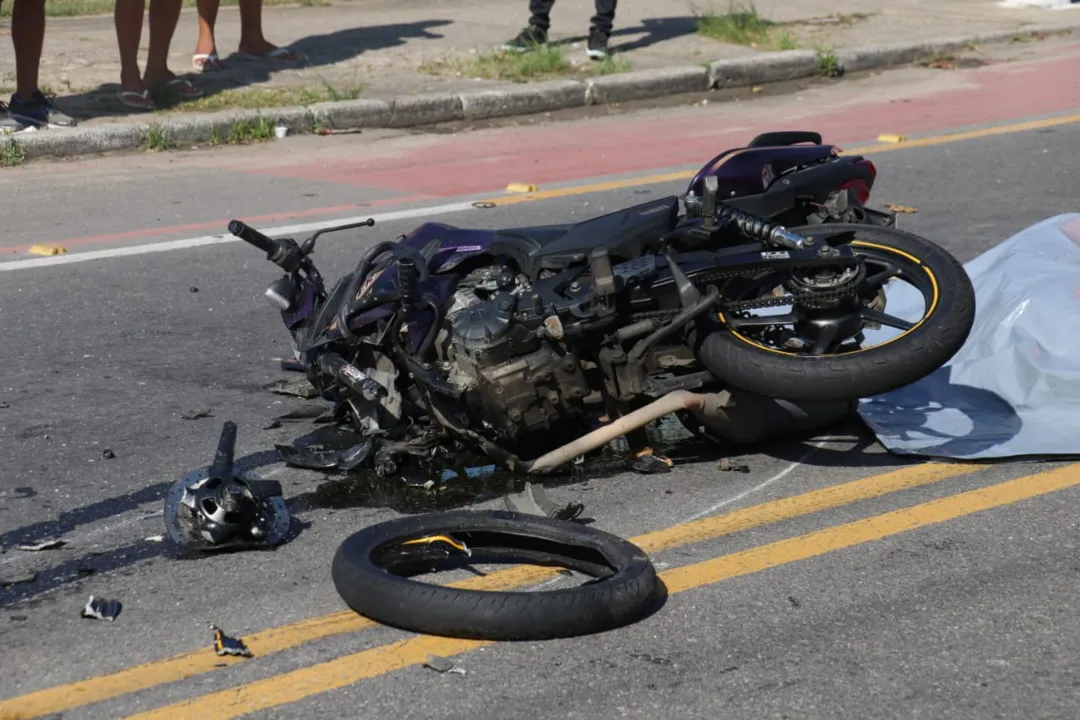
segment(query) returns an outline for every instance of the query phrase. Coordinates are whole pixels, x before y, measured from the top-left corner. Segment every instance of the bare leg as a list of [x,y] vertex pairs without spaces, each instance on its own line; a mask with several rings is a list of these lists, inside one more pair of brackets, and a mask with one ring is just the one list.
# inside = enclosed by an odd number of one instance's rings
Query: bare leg
[[15,0],[12,12],[11,29],[16,61],[17,87],[16,92],[20,99],[29,100],[39,87],[39,69],[43,46],[46,19],[45,10],[45,0]]
[[198,38],[195,49],[195,55],[208,56],[216,53],[216,43],[214,35],[214,30],[221,0],[197,0],[198,28]]
[[146,82],[150,84],[172,80],[176,76],[168,68],[168,51],[179,20],[183,0],[150,0],[149,17],[149,42],[147,63],[144,76]]
[[[265,39],[262,28],[262,14],[263,0],[238,0],[241,22],[241,37],[238,48],[241,52],[256,56],[264,57],[279,48]],[[279,54],[276,59],[291,61],[298,60],[300,55],[290,50],[287,54]]]
[[[121,90],[126,93],[142,94],[145,89],[138,63],[138,52],[145,8],[145,0],[115,0],[114,19],[119,50],[121,70]],[[136,102],[133,96],[128,96],[128,102]]]

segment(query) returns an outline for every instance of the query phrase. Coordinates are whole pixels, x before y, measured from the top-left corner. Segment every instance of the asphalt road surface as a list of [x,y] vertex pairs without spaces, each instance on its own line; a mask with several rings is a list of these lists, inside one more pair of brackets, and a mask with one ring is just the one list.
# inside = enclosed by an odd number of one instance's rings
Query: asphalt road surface
[[[663,476],[616,473],[549,489],[558,501],[582,500],[597,527],[628,537],[642,536],[672,593],[656,615],[619,631],[574,640],[485,646],[376,627],[347,612],[329,580],[331,553],[349,533],[380,520],[449,502],[498,507],[495,495],[473,503],[465,489],[429,495],[393,482],[382,488],[267,464],[260,470],[282,482],[302,530],[278,550],[181,559],[158,541],[163,490],[189,469],[209,464],[223,420],[239,423],[238,455],[255,462],[305,429],[269,422],[303,403],[262,389],[283,376],[275,359],[288,353],[287,336],[260,293],[277,274],[255,249],[219,236],[232,216],[278,230],[373,214],[381,220],[373,230],[322,239],[317,258],[325,273],[336,278],[374,238],[392,238],[428,218],[471,226],[523,225],[582,218],[682,189],[689,169],[767,129],[807,128],[871,157],[881,173],[872,201],[916,207],[899,224],[939,241],[965,261],[1050,214],[1080,210],[1075,190],[1080,161],[1080,53],[1066,45],[1025,61],[957,71],[910,69],[743,102],[622,111],[595,118],[542,118],[456,134],[376,133],[338,138],[293,138],[272,146],[41,163],[0,173],[5,235],[0,253],[0,546],[0,717],[289,718],[777,717],[1066,718],[1080,706],[1080,626],[1073,605],[1080,574],[1075,507],[1080,471],[1067,463],[919,464],[888,455],[855,426],[731,457],[749,472],[720,472],[714,459],[687,460]],[[220,659],[211,652],[210,622],[248,640],[254,659]],[[79,618],[90,594],[124,603],[115,623]],[[451,657],[467,674],[439,674],[421,665],[429,653]],[[68,254],[44,259],[25,252],[33,244],[62,244]],[[540,192],[527,197],[503,192],[509,182],[539,183]],[[67,545],[35,553],[14,546],[54,538]],[[879,133],[906,134],[900,146],[878,143]]]

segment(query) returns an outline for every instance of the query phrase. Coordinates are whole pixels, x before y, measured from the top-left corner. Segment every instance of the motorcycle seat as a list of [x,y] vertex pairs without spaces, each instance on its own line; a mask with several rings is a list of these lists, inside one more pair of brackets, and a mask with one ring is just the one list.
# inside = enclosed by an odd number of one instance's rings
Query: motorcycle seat
[[576,264],[587,262],[588,255],[599,246],[606,247],[614,261],[634,259],[640,256],[647,247],[675,228],[679,213],[679,200],[677,196],[669,196],[571,225],[515,228],[498,231],[503,238],[516,237],[530,242],[533,246],[528,253],[528,268],[523,268],[531,277],[536,277],[540,270],[561,270]]

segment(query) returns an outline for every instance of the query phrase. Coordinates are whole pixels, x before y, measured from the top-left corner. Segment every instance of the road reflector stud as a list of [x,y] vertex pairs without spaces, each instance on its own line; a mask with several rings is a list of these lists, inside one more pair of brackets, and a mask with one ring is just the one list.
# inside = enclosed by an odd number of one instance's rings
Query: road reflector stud
[[514,193],[527,193],[536,192],[538,188],[536,185],[524,183],[512,183],[507,186],[506,191]]
[[879,142],[888,143],[902,143],[906,141],[906,136],[895,134],[882,134],[877,137]]
[[67,253],[67,249],[61,246],[45,245],[33,245],[28,250],[29,253],[34,255],[51,256],[63,254]]

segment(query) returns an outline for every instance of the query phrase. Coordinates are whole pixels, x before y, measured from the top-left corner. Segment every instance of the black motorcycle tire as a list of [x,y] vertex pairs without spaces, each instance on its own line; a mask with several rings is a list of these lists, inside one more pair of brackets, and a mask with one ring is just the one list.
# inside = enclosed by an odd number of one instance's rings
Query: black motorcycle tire
[[973,326],[975,314],[975,295],[972,283],[960,262],[940,246],[920,236],[894,228],[854,224],[830,224],[790,229],[809,237],[846,231],[855,231],[857,240],[896,250],[916,259],[937,283],[938,299],[933,310],[917,327],[885,344],[850,353],[817,357],[770,350],[741,339],[721,325],[708,335],[699,331],[690,340],[701,362],[709,372],[730,386],[769,397],[798,401],[856,400],[882,394],[910,384],[932,373],[950,360],[962,347]]
[[[617,536],[576,523],[505,511],[449,511],[400,518],[368,527],[347,538],[336,551],[332,566],[332,579],[339,594],[351,609],[375,622],[413,632],[473,640],[530,641],[579,636],[606,631],[632,623],[648,613],[662,586],[651,561],[643,550]],[[446,587],[412,580],[384,569],[374,562],[371,555],[382,547],[411,539],[436,535],[463,535],[470,533],[491,533],[521,537],[572,550],[564,555],[548,550],[508,549],[504,557],[543,565],[573,566],[573,557],[590,552],[603,557],[615,574],[573,588],[531,592],[517,591],[503,592]]]

